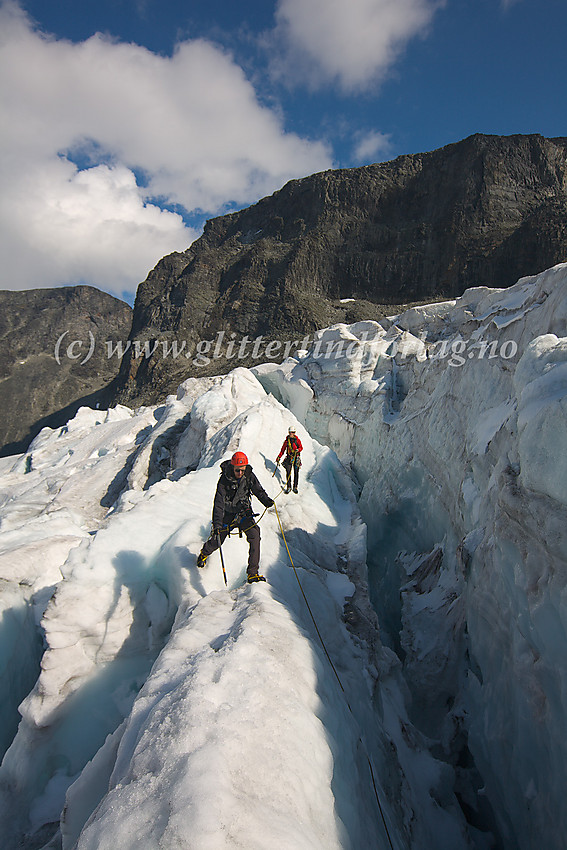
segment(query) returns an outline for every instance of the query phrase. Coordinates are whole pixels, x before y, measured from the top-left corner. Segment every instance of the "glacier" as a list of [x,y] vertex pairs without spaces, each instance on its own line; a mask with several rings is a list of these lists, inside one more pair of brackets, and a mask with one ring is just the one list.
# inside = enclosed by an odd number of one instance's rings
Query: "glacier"
[[[42,430],[24,455],[0,459],[0,730],[0,833],[2,847],[35,850],[158,848],[402,849],[564,848],[567,822],[562,803],[566,787],[567,447],[567,265],[559,265],[503,291],[478,286],[454,301],[418,307],[381,321],[320,330],[310,348],[286,360],[211,378],[190,378],[158,407],[81,410],[64,428]],[[225,588],[218,551],[200,571],[194,561],[207,535],[220,462],[237,449],[243,450],[276,505],[261,515],[263,585],[245,585],[246,541],[233,534],[222,546],[229,584]],[[283,494],[274,460],[289,425],[294,425],[305,447],[299,495]]]

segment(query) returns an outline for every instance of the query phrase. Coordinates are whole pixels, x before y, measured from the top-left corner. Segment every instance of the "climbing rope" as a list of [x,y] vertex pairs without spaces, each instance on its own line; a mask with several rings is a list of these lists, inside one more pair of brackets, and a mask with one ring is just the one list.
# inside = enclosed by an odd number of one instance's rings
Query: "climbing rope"
[[[267,506],[257,520],[255,519],[253,514],[249,517],[252,519],[252,523],[245,529],[240,528],[240,522],[245,518],[246,514],[237,515],[238,522],[235,521],[233,524],[223,526],[223,529],[227,529],[227,536],[230,537],[232,531],[238,530],[240,536],[255,525],[258,525],[268,510]],[[216,537],[218,549],[220,556],[222,570],[225,586],[228,586],[227,576],[225,566],[222,548],[220,532],[217,531]],[[275,507],[275,498],[282,494],[283,490],[274,498],[273,503]]]
[[[276,503],[276,499],[282,495],[283,490],[273,498],[273,504],[284,544],[301,593],[324,652],[345,698],[346,704],[357,726],[358,722],[347,697],[346,692],[336,668],[329,653],[304,590],[300,580],[298,572],[292,558]],[[368,750],[360,734],[358,740],[364,751],[368,763],[372,784],[378,807],[391,850],[395,850],[381,803],[374,771]],[[219,535],[218,540],[225,583],[227,582]],[[258,525],[268,510],[267,506],[257,520],[253,518],[253,524]]]
[[[327,649],[304,590],[290,552],[285,535],[277,507],[274,499],[274,506],[279,526],[288,556],[308,611],[323,649],[340,687],[345,697],[346,705],[358,726],[358,722],[347,697],[346,692],[336,668]],[[359,741],[362,746],[365,753],[369,768],[372,784],[378,807],[391,850],[394,850],[392,839],[386,821],[383,809],[381,804],[374,772],[371,760],[368,751],[361,735],[359,735]]]
[[342,691],[346,694],[339,675],[327,649],[323,639],[303,588],[296,568],[293,561],[287,542],[277,507],[274,502],[275,510],[283,540],[296,578],[302,595],[320,641],[326,656],[336,677]]
[[[291,480],[292,474],[294,467],[295,461],[298,456],[298,451],[293,451],[290,456],[291,461],[289,470],[286,475],[286,486],[291,488]],[[272,475],[274,478],[279,467],[279,461],[277,461],[276,466]]]

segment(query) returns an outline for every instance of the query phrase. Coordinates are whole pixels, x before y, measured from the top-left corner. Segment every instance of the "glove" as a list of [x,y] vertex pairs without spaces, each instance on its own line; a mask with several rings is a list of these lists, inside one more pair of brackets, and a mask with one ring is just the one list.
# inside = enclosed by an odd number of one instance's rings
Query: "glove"
[[213,525],[212,532],[213,536],[216,537],[221,533],[221,528],[222,527]]

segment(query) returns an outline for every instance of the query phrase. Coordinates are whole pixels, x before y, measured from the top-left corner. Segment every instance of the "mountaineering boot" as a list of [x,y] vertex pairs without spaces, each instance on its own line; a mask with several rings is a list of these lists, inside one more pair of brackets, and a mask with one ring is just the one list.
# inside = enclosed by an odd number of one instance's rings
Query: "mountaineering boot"
[[295,486],[293,487],[293,491],[296,495],[298,493],[298,489],[297,486]]
[[200,568],[204,568],[206,563],[207,557],[201,552],[198,557],[197,560],[197,567]]
[[257,573],[256,574],[252,574],[247,576],[247,581],[249,584],[263,581],[264,582],[266,581],[265,577]]
[[284,490],[284,493],[289,494],[291,490],[291,485],[287,485]]

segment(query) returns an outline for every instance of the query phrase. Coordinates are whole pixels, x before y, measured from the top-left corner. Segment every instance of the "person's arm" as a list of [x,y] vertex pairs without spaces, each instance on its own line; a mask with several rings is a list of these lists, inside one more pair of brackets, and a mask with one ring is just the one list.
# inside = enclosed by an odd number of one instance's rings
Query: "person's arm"
[[256,476],[252,471],[251,475],[250,482],[251,491],[265,507],[270,507],[274,504],[274,500],[270,498],[263,488]]
[[224,519],[225,505],[225,489],[221,481],[219,480],[214,498],[212,519],[213,531],[222,528]]

